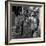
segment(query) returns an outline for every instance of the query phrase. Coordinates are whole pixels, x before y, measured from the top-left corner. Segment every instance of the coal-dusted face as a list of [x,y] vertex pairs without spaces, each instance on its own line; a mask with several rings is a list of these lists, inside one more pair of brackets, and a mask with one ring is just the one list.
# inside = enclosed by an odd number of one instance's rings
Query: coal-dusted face
[[31,21],[31,30],[35,30],[37,27],[37,22],[36,18],[32,17],[30,18],[29,16],[29,18]]

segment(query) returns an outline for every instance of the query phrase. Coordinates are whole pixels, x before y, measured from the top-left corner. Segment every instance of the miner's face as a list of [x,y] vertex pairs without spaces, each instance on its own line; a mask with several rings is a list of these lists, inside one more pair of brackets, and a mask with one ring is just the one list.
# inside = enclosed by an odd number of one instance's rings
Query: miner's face
[[31,18],[31,30],[35,30],[37,27],[37,22],[36,18],[32,17]]
[[37,19],[33,17],[29,17],[29,20],[31,20],[31,25],[30,23],[31,29],[31,30],[35,30],[37,27]]

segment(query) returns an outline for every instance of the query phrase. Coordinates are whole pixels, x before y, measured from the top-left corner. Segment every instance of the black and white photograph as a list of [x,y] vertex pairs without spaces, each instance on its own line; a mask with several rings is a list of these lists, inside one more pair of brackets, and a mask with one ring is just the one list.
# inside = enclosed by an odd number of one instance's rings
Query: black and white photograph
[[[9,4],[5,5],[9,7],[6,7],[6,37],[7,39],[6,40],[7,44],[14,43],[26,43],[30,42],[28,43],[39,42],[44,42],[44,36],[45,38],[44,33],[45,31],[44,30],[45,26],[44,28],[44,16],[45,18],[44,11],[44,3],[35,3],[29,2],[31,3],[27,2],[6,2]],[[7,32],[8,32],[8,33],[7,34]],[[8,42],[7,43],[7,41],[8,41]]]
[[10,31],[11,35],[11,38],[29,38],[40,37],[41,33],[40,32],[40,24],[39,15],[40,7],[38,6],[19,6],[15,5],[17,6],[12,6],[11,17],[11,33]]

